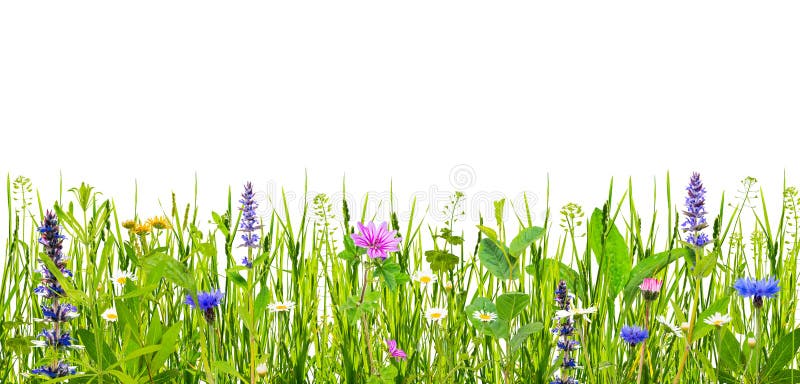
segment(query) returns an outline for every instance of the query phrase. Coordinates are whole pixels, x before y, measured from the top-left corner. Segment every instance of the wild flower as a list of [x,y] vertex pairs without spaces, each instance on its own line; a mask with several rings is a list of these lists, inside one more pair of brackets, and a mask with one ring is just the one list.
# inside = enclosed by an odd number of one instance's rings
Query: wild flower
[[597,312],[597,307],[589,307],[587,308],[571,308],[567,310],[557,310],[554,315],[554,319],[559,320],[567,317],[587,315],[592,314]]
[[155,216],[148,219],[146,223],[153,228],[160,230],[171,229],[172,227],[169,221],[166,217],[162,216]]
[[412,280],[419,282],[422,287],[424,287],[437,281],[437,276],[431,272],[427,271],[416,271],[412,277]]
[[631,326],[626,325],[621,328],[620,336],[626,343],[633,347],[643,342],[648,338],[649,334],[647,330],[635,325]]
[[683,231],[688,233],[686,242],[697,247],[702,247],[710,242],[708,236],[700,231],[708,226],[705,216],[707,212],[705,210],[705,196],[706,190],[703,186],[699,173],[694,172],[691,177],[689,185],[686,187],[687,195],[685,202],[686,211],[683,212],[687,219],[682,224]]
[[761,308],[763,305],[763,298],[772,298],[780,292],[779,281],[771,277],[760,280],[749,278],[740,278],[734,283],[734,287],[740,296],[745,297],[752,297],[753,305],[757,308]]
[[128,230],[132,230],[134,229],[136,225],[136,221],[134,220],[123,220],[121,224],[123,228],[127,229]]
[[[254,248],[260,248],[259,235],[254,232],[261,228],[257,215],[256,210],[258,206],[251,182],[247,182],[244,187],[244,191],[242,197],[239,201],[242,205],[240,208],[242,212],[242,218],[240,222],[239,229],[244,232],[241,237],[243,242],[239,247]],[[248,268],[252,268],[252,260],[247,256],[242,259],[242,264]]]
[[350,234],[356,246],[367,249],[368,256],[373,259],[379,258],[385,260],[388,256],[388,252],[395,252],[399,250],[398,246],[401,241],[401,237],[397,237],[397,231],[392,230],[388,230],[388,222],[381,223],[377,228],[373,221],[364,226],[361,222],[357,223],[360,234]]
[[133,233],[139,236],[144,236],[150,233],[152,229],[152,228],[149,223],[145,223],[143,224],[139,224],[135,225],[133,229]]
[[[560,376],[551,381],[551,384],[556,384],[577,383],[577,380],[572,377],[570,371],[578,366],[574,354],[575,350],[579,347],[580,343],[574,339],[575,327],[573,316],[577,313],[572,306],[573,295],[569,291],[566,281],[561,280],[557,286],[554,299],[558,308],[554,320],[556,320],[556,326],[550,331],[558,337],[556,345],[560,352],[561,364]],[[586,314],[593,313],[597,309],[589,307],[589,309],[581,310],[581,314]]]
[[425,316],[429,321],[434,322],[438,322],[445,318],[448,313],[447,309],[443,308],[439,308],[433,307],[435,308],[428,308],[426,311]]
[[731,317],[727,314],[723,315],[719,312],[714,313],[716,314],[711,315],[704,320],[705,323],[716,327],[721,327],[725,325],[731,321]]
[[272,303],[268,305],[268,309],[272,312],[288,312],[292,310],[295,306],[295,303],[291,301],[277,301],[279,302]]
[[136,281],[136,277],[133,273],[126,271],[119,271],[114,273],[111,277],[113,283],[118,286],[124,287],[128,281]]
[[473,315],[474,318],[482,322],[491,322],[497,319],[497,313],[486,311],[480,310],[474,312]]
[[658,279],[652,278],[645,278],[639,287],[643,295],[644,299],[648,301],[652,301],[656,299],[660,292],[662,285],[662,281]]
[[265,363],[261,363],[257,365],[256,369],[256,373],[257,373],[259,377],[265,377],[267,373],[267,367]]
[[220,305],[222,298],[223,300],[224,294],[219,290],[213,290],[208,292],[198,292],[196,302],[191,294],[187,294],[185,302],[191,309],[200,309],[204,314],[205,319],[210,324],[214,324],[216,317],[215,308]]
[[116,309],[112,307],[107,309],[101,314],[101,317],[105,320],[109,322],[116,322],[118,319],[118,315]]
[[403,350],[398,348],[396,340],[387,339],[385,340],[389,353],[390,357],[394,357],[396,360],[407,359],[407,354]]
[[[665,316],[659,315],[654,319],[670,330],[674,337],[680,338],[684,337],[683,331],[681,327],[673,324],[666,320]],[[687,326],[688,329],[688,323]]]
[[[42,311],[45,321],[51,323],[53,328],[44,330],[37,336],[45,340],[33,340],[34,345],[54,349],[58,357],[50,364],[31,370],[33,374],[45,375],[52,378],[66,376],[75,373],[75,368],[67,365],[58,353],[64,348],[74,347],[70,332],[65,330],[65,324],[70,320],[78,316],[77,308],[73,305],[59,302],[66,294],[58,279],[41,259],[39,272],[42,277],[40,285],[35,288],[33,292],[50,302],[42,305]],[[43,246],[46,257],[65,278],[74,276],[67,266],[67,258],[63,253],[63,241],[66,237],[62,235],[57,215],[51,211],[47,211],[38,230],[40,234],[39,243]]]

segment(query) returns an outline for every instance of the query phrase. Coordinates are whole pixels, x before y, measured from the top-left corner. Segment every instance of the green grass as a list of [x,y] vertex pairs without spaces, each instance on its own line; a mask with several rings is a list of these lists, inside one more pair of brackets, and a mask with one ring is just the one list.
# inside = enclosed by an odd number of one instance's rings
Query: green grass
[[[80,372],[69,383],[250,383],[550,383],[558,369],[552,319],[555,312],[554,289],[563,278],[582,307],[596,306],[596,313],[575,319],[582,346],[576,357],[581,368],[572,373],[583,383],[633,383],[639,375],[639,351],[624,344],[618,336],[623,324],[645,325],[645,305],[637,286],[645,276],[665,280],[661,295],[651,304],[641,383],[666,383],[674,381],[688,337],[678,337],[654,319],[661,314],[674,325],[689,321],[696,300],[696,325],[680,383],[800,383],[797,354],[800,343],[797,314],[798,240],[797,190],[785,186],[781,210],[768,212],[762,193],[751,179],[743,180],[744,198],[706,202],[715,212],[706,231],[714,240],[703,252],[683,244],[680,227],[683,196],[670,196],[669,174],[664,185],[654,185],[653,200],[661,203],[644,212],[634,203],[632,185],[610,184],[605,204],[596,208],[570,204],[552,209],[548,194],[544,218],[535,221],[526,200],[522,214],[504,218],[504,201],[495,202],[495,211],[484,212],[477,228],[462,219],[466,196],[454,192],[440,223],[424,217],[425,207],[410,206],[408,221],[399,221],[390,198],[388,217],[370,217],[365,205],[335,211],[327,195],[307,196],[302,210],[291,210],[285,197],[272,202],[261,218],[263,246],[255,251],[238,247],[238,187],[229,190],[227,201],[219,201],[210,217],[197,209],[196,196],[171,196],[171,204],[158,212],[138,212],[138,217],[119,217],[113,197],[97,194],[87,183],[59,193],[58,203],[44,202],[26,179],[7,177],[8,229],[0,289],[0,383],[60,382],[25,376],[33,367],[48,363],[54,357],[30,343],[43,327],[39,297],[31,292],[38,283],[39,251],[36,229],[45,210],[54,209],[67,236],[65,251],[75,274],[66,299],[78,306],[81,315],[68,325],[84,350],[65,353]],[[402,237],[401,249],[384,262],[372,262],[348,239],[356,221],[387,221]],[[731,286],[738,277],[778,277],[782,289],[778,297],[767,300],[757,319],[750,302],[739,298]],[[212,326],[183,303],[186,294],[217,288],[227,293]],[[122,226],[124,221],[164,215],[172,225],[169,229],[154,229],[140,236]],[[439,281],[425,288],[408,278],[417,270],[434,268]],[[719,330],[701,321],[712,312],[730,313],[732,322]],[[409,358],[401,362],[388,358],[384,339],[396,339]],[[116,288],[109,276],[116,270],[133,271],[138,279]],[[445,307],[450,314],[438,324],[424,319],[426,308]],[[498,312],[497,321],[484,325],[471,317],[477,308]],[[292,300],[297,306],[289,313],[269,312],[269,302]],[[120,320],[109,324],[99,315],[114,305]],[[255,259],[252,271],[240,266],[239,259],[248,254]],[[258,363],[266,363],[269,372],[262,379],[252,371]],[[746,338],[758,336],[756,347],[749,347]]]

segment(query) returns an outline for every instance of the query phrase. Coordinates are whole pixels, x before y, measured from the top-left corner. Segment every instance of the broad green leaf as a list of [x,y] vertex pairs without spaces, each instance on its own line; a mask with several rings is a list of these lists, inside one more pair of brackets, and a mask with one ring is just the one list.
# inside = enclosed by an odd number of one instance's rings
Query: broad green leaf
[[162,277],[166,278],[172,282],[190,291],[195,291],[195,281],[193,275],[184,264],[168,255],[163,253],[158,252],[142,258],[142,264],[147,271],[148,283],[155,283]]
[[601,271],[607,266],[609,273],[609,297],[614,298],[622,289],[628,280],[632,262],[625,240],[616,225],[609,223],[610,227],[605,242],[605,246],[603,246],[603,214],[601,210],[596,208],[593,213],[590,220],[589,242],[590,246],[598,261],[603,259],[604,265],[600,265]]
[[701,257],[699,261],[697,262],[693,271],[693,275],[696,277],[703,278],[708,277],[712,273],[717,262],[717,252],[709,252]]
[[762,384],[795,384],[800,383],[800,370],[792,369],[785,369],[776,372],[772,375],[761,381]]
[[498,236],[495,230],[489,227],[488,227],[481,225],[477,225],[477,227],[480,231],[481,232],[488,237],[493,240],[497,240]]
[[776,375],[779,371],[788,365],[798,354],[798,348],[800,348],[800,328],[798,328],[793,331],[783,336],[775,345],[772,349],[767,359],[762,373],[763,377],[768,377]]
[[524,252],[528,247],[544,235],[545,231],[544,228],[538,227],[529,227],[522,230],[512,241],[510,245],[510,253],[514,256],[518,256]]
[[528,337],[533,334],[541,331],[545,328],[542,323],[537,321],[535,321],[524,325],[519,328],[510,341],[511,351],[513,352],[520,348]]
[[387,260],[377,267],[376,272],[383,279],[387,286],[391,291],[395,291],[398,285],[409,281],[408,277],[402,270],[401,265],[389,260]]
[[685,254],[692,252],[689,248],[678,248],[671,251],[666,251],[651,256],[638,262],[632,269],[627,283],[624,290],[624,295],[626,299],[630,299],[639,292],[639,286],[645,278],[653,276],[671,263],[680,258],[685,257]]
[[453,270],[458,264],[460,260],[458,257],[444,250],[429,250],[425,252],[426,260],[430,265],[432,271],[436,273],[444,273]]
[[503,339],[507,340],[510,335],[510,329],[509,322],[505,320],[499,318],[491,322],[487,323],[487,328],[489,329],[493,336],[499,339]]
[[480,241],[478,253],[482,265],[491,273],[495,276],[501,279],[515,279],[519,277],[519,271],[516,267],[516,258],[510,255],[507,248],[504,245],[502,250],[493,240],[485,238]]
[[503,320],[510,321],[525,309],[524,308],[529,304],[530,296],[527,294],[519,292],[512,292],[510,293],[506,293],[501,295],[497,298],[496,303],[498,313],[498,317]]
[[163,347],[156,353],[151,362],[151,368],[154,370],[158,370],[163,366],[169,357],[177,348],[179,344],[178,342],[181,326],[180,322],[171,326],[163,335],[160,342]]
[[717,341],[717,346],[720,356],[720,365],[730,371],[739,373],[742,368],[742,359],[741,346],[734,336],[727,328],[723,328],[721,338]]

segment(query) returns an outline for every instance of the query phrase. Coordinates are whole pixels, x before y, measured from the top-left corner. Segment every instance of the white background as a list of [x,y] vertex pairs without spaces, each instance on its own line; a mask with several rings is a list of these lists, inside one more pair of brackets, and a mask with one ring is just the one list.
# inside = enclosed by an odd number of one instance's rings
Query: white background
[[158,213],[158,199],[167,204],[172,190],[184,204],[191,196],[195,171],[198,176],[201,208],[222,211],[228,184],[237,193],[242,182],[253,179],[259,191],[301,191],[306,169],[312,190],[333,193],[340,189],[342,175],[347,175],[348,193],[386,192],[392,180],[403,211],[413,193],[438,201],[437,193],[452,191],[451,170],[461,163],[469,166],[470,217],[492,214],[476,198],[502,193],[512,198],[527,190],[538,200],[533,210],[541,220],[547,173],[552,183],[553,208],[574,200],[589,210],[604,201],[611,176],[621,183],[632,175],[641,209],[647,212],[654,178],[662,200],[664,176],[670,170],[676,197],[692,170],[704,174],[713,213],[723,190],[731,197],[743,176],[757,176],[771,202],[779,206],[784,170],[789,185],[799,184],[796,131],[800,122],[800,3],[723,1],[607,2],[458,1],[188,2],[162,1],[2,2],[0,10],[0,172],[30,177],[46,203],[56,199],[60,171],[68,188],[86,180],[130,214],[135,180],[139,182],[140,214]]

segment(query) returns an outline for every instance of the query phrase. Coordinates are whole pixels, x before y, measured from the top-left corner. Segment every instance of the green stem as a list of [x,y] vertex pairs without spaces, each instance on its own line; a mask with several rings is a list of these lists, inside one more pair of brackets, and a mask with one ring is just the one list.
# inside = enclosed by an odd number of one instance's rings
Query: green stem
[[686,343],[679,365],[676,375],[672,383],[677,384],[679,383],[687,361],[692,342],[694,328],[696,319],[696,315],[702,280],[698,277],[695,277],[695,293],[691,305],[689,327],[687,334]]

